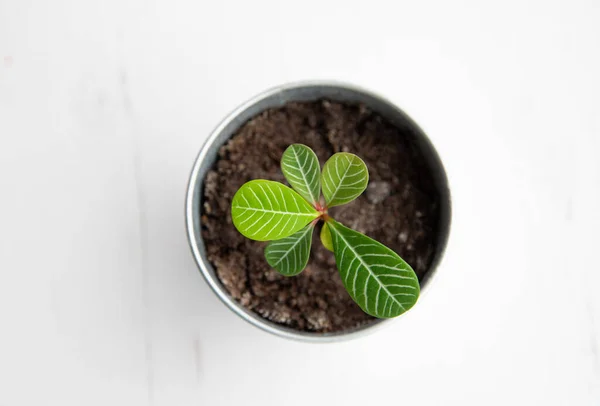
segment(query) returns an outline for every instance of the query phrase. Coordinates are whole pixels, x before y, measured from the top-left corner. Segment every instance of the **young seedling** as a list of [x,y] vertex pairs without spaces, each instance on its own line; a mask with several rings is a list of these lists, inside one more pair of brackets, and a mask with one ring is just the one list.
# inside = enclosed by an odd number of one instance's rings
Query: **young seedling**
[[[366,313],[379,318],[396,317],[411,308],[417,301],[420,290],[418,279],[412,268],[395,252],[378,242],[341,224],[328,215],[328,208],[349,203],[355,199],[366,189],[368,182],[368,170],[365,164],[358,156],[348,153],[335,153],[325,164],[321,172],[316,154],[307,145],[293,144],[284,151],[281,162],[282,171],[292,188],[278,182],[266,180],[253,180],[244,184],[236,193],[232,202],[232,220],[239,232],[248,238],[260,241],[270,241],[264,250],[268,264],[285,276],[298,275],[306,266],[309,259],[313,230],[320,219],[324,221],[320,237],[322,244],[333,253],[345,287],[353,299]],[[324,200],[320,199],[322,189]]]

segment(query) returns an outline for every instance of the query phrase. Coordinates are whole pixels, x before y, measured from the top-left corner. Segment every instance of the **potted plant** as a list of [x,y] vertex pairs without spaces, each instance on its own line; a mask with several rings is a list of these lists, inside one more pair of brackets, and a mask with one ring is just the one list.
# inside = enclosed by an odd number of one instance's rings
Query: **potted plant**
[[[327,83],[305,83],[283,86],[266,92],[237,109],[213,132],[200,152],[190,179],[186,207],[187,228],[192,251],[203,275],[216,294],[241,317],[264,330],[286,337],[312,341],[328,341],[352,337],[381,325],[384,320],[375,317],[392,317],[412,307],[420,291],[425,291],[441,259],[447,240],[450,222],[450,200],[445,172],[437,154],[425,135],[401,110],[379,97],[351,86]],[[284,218],[267,219],[256,214],[248,220],[243,216],[251,214],[248,197],[251,191],[264,194],[257,197],[267,207],[294,202],[306,209],[305,223]],[[315,177],[324,162],[323,179],[349,162],[360,172],[371,174],[371,181],[357,173],[344,193],[332,193],[331,178],[323,181],[324,201],[318,195]],[[370,263],[371,259],[385,259],[371,268],[395,268],[390,277],[373,278],[374,274],[353,272]],[[307,249],[314,229],[326,246],[339,245],[335,255],[315,242],[311,256]],[[363,239],[353,247],[356,254],[368,254],[363,260],[348,257],[348,240]],[[294,250],[295,264],[282,258],[282,252],[295,243],[302,251]],[[293,182],[307,175],[314,181],[310,186]],[[269,244],[245,239],[236,228],[255,240],[278,240]],[[297,156],[306,158],[304,172],[299,172]],[[266,186],[279,194],[278,204]],[[287,180],[299,193],[281,184]],[[342,258],[355,259],[352,267]],[[401,268],[404,278],[396,278]]]

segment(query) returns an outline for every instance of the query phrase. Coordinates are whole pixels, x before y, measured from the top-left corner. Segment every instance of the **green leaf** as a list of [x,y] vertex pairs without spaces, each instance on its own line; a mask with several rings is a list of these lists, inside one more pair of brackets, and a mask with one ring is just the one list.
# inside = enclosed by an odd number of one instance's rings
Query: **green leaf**
[[331,233],[327,224],[328,223],[324,223],[321,230],[320,234],[320,238],[322,243],[324,247],[330,251],[334,252],[332,240]]
[[346,227],[330,219],[328,223],[331,232],[336,262],[344,284],[353,299],[366,313],[379,318],[389,318],[398,316],[411,308],[417,301],[420,290],[418,279],[411,267],[394,252],[380,243],[360,233]]
[[324,165],[321,177],[323,193],[328,207],[331,207],[348,203],[355,199],[366,189],[368,182],[368,170],[366,164],[356,155],[342,152],[334,154]]
[[311,223],[301,230],[290,236],[276,241],[270,241],[265,249],[265,256],[269,265],[285,276],[293,276],[299,274],[306,266],[309,260],[312,237],[312,232],[315,226]]
[[236,193],[232,202],[232,220],[239,232],[248,238],[260,241],[274,240],[287,237],[295,233],[320,215],[304,198],[290,188],[278,182],[263,180],[254,180],[244,184]]
[[320,195],[321,182],[320,179],[320,167],[318,159],[312,149],[302,144],[292,144],[284,151],[281,161],[281,168],[285,177],[290,184],[301,196],[314,205],[318,202]]

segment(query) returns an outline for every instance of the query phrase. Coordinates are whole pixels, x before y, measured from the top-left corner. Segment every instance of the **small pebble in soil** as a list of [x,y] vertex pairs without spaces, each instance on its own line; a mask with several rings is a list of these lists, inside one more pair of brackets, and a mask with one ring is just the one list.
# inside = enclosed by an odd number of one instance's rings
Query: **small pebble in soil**
[[404,230],[398,234],[398,239],[401,243],[405,243],[408,239],[408,232]]
[[374,181],[369,183],[366,192],[366,197],[372,204],[376,204],[380,203],[386,199],[391,193],[391,188],[389,183],[384,181]]
[[330,328],[330,323],[325,311],[321,310],[316,310],[307,317],[308,324],[310,329],[318,331],[321,330],[325,330]]

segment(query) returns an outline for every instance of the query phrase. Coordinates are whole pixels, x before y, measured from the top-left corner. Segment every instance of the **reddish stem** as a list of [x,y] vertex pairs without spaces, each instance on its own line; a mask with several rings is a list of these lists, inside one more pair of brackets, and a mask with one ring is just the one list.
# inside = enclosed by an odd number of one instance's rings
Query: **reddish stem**
[[314,206],[317,211],[318,211],[320,215],[318,218],[318,219],[323,218],[323,216],[327,215],[327,206],[322,204],[319,202],[315,202]]

